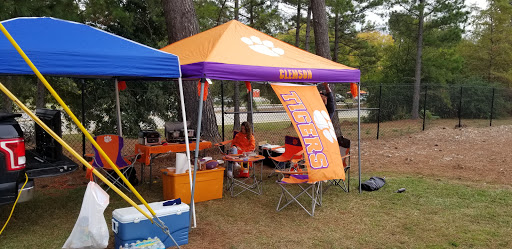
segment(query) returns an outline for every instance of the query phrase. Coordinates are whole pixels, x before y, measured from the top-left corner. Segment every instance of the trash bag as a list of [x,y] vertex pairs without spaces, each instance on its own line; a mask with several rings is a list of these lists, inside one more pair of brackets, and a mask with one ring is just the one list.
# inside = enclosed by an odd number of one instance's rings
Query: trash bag
[[63,248],[105,248],[108,246],[109,236],[109,232],[107,224],[103,214],[105,209],[109,203],[109,196],[97,183],[90,181],[87,186],[79,216],[71,233],[64,245]]
[[362,183],[361,185],[361,189],[365,191],[374,191],[379,189],[385,185],[385,178],[379,177],[373,176],[375,177],[372,177],[368,180]]

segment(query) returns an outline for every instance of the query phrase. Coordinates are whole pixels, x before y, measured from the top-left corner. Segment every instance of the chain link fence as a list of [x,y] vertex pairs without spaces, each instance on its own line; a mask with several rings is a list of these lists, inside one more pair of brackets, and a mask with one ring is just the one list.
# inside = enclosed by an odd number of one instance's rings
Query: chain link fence
[[[363,140],[397,137],[437,127],[455,128],[460,127],[480,127],[512,124],[512,90],[508,89],[478,86],[427,84],[421,85],[419,109],[420,119],[411,120],[413,84],[362,84],[361,89],[365,92],[361,98],[361,136]],[[165,138],[164,127],[166,121],[178,121],[180,114],[178,89],[174,82],[127,82],[128,88],[120,92],[121,115],[123,124],[123,134],[125,138],[124,153],[130,154],[138,141],[137,136],[140,129],[155,129]],[[82,121],[89,132],[94,135],[107,134],[118,134],[117,125],[115,97],[115,84],[113,80],[75,80],[72,87],[64,82],[55,85],[55,89],[74,112],[78,119]],[[254,133],[258,143],[283,144],[285,135],[297,136],[286,113],[269,84],[253,84],[253,113]],[[215,83],[211,89],[210,97],[214,99],[217,124],[222,138],[226,140],[232,139],[235,116],[238,113],[240,122],[248,120],[247,89],[240,83],[240,110],[235,112],[233,104],[233,84],[223,84],[225,89],[219,90],[220,84]],[[348,84],[337,84],[334,90],[341,133],[350,140],[357,140],[357,100],[351,97]],[[62,118],[62,135],[65,141],[80,153],[92,153],[91,145],[84,139],[82,134],[63,111]],[[35,146],[34,122],[25,116],[20,121],[24,131],[28,147]],[[47,108],[61,108],[56,104],[46,104]],[[222,96],[225,102],[222,107]],[[47,96],[47,100],[54,97]]]

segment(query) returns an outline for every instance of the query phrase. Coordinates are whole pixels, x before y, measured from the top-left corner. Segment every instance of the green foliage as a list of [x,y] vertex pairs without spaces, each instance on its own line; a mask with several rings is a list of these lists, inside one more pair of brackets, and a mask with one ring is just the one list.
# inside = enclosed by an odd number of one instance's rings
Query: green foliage
[[[120,100],[121,116],[123,123],[123,136],[128,137],[137,137],[138,132],[142,129],[156,129],[155,117],[157,117],[165,121],[178,121],[179,100],[178,91],[176,85],[172,82],[155,82],[131,81],[127,83],[127,90],[120,92]],[[86,121],[83,126],[90,127],[93,134],[108,134],[117,133],[117,116],[115,104],[115,88],[113,80],[87,80],[85,93],[86,97],[85,109]],[[81,107],[80,91],[68,92],[68,104],[77,116],[81,116]],[[58,88],[57,92],[65,92],[65,90]],[[80,85],[75,88],[80,89]]]
[[252,0],[240,0],[240,21],[248,25],[257,30],[267,34],[272,35],[281,32],[285,31],[285,26],[283,24],[283,19],[279,10],[279,1]]
[[480,12],[475,21],[475,30],[472,37],[460,45],[460,53],[464,56],[467,68],[466,72],[469,77],[474,76],[483,78],[490,82],[498,82],[510,88],[512,84],[512,27],[510,24],[510,16],[512,16],[512,7],[508,0],[491,0],[488,8]]
[[379,116],[380,115],[380,121],[389,121],[393,120],[406,119],[410,117],[410,103],[412,99],[412,85],[406,85],[384,84],[369,83],[364,85],[368,90],[368,94],[366,102],[368,107],[373,108],[378,108],[380,103],[380,114],[378,110],[372,110],[369,115],[365,119],[366,122],[376,122]]
[[462,40],[462,29],[459,27],[466,22],[469,13],[464,7],[464,3],[460,0],[452,1],[426,0],[424,7],[414,0],[391,0],[386,3],[391,7],[398,5],[402,7],[402,10],[392,11],[388,23],[389,28],[395,42],[394,46],[388,48],[385,58],[382,81],[399,83],[406,82],[412,82],[414,78],[417,48],[418,34],[418,16],[422,8],[426,16],[425,17],[424,30],[423,35],[422,82],[436,82],[453,84],[455,79],[460,78],[463,65],[463,60],[455,46]]
[[85,8],[82,14],[87,24],[94,26],[107,31],[138,42],[153,47],[160,48],[167,45],[167,39],[165,21],[160,0],[85,0],[84,3]]
[[0,3],[0,9],[2,10],[0,13],[0,20],[3,20],[18,17],[27,17],[38,16],[40,17],[45,16],[50,17],[54,17],[67,20],[76,21],[80,21],[79,13],[79,9],[77,1],[61,0],[47,0],[43,1],[33,0],[27,0],[23,1],[17,0],[2,0]]
[[224,23],[232,19],[233,19],[233,10],[225,4],[226,2],[207,0],[196,0],[194,2],[197,18],[199,22],[200,31],[204,31]]
[[441,118],[438,116],[436,116],[432,114],[429,110],[425,110],[424,112],[423,108],[420,112],[420,117],[421,119],[425,118],[427,120],[435,120]]

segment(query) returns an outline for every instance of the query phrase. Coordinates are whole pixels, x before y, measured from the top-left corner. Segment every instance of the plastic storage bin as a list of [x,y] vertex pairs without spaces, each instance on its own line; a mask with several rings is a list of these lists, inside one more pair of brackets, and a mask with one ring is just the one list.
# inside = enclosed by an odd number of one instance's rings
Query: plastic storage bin
[[[138,240],[142,241],[150,237],[158,237],[164,244],[167,248],[175,245],[171,238],[163,232],[161,228],[152,223],[141,213],[133,207],[120,208],[113,211],[112,228],[115,238],[115,247],[116,249],[123,245],[132,243]],[[169,228],[170,233],[179,245],[188,244],[188,237],[190,220],[189,213],[189,206],[183,203],[178,205],[166,206],[162,206],[165,201],[159,202],[149,203],[149,205],[155,212],[158,218],[163,221],[165,225]],[[149,211],[143,205],[139,205],[142,209],[151,215]]]
[[[210,170],[198,171],[196,175],[196,182],[194,199],[195,203],[209,200],[222,198],[223,191],[224,167],[219,167]],[[189,182],[189,177],[188,173],[176,174],[174,170],[165,169],[161,169],[163,182],[163,195],[166,200],[181,198],[182,202],[190,204],[190,196],[191,194]]]

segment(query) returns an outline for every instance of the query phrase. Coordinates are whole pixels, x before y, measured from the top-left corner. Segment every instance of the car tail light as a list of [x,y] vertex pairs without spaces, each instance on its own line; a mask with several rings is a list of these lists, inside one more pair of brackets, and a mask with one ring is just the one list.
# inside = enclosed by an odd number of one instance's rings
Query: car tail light
[[18,138],[14,139],[0,140],[0,151],[4,152],[7,168],[8,171],[21,170],[25,168],[26,159],[25,154],[25,146],[23,138]]

